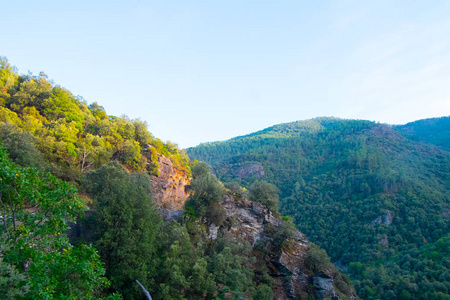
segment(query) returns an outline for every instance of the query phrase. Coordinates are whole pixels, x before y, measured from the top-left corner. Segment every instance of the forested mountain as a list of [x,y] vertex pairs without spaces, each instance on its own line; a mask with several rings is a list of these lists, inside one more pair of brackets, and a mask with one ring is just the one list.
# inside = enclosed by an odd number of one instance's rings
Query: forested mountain
[[[210,173],[210,167],[204,162],[191,163],[185,152],[170,142],[164,143],[149,133],[145,121],[108,115],[97,103],[89,104],[69,91],[49,81],[43,72],[39,76],[21,75],[4,58],[0,58],[0,299],[144,299],[144,294],[136,280],[148,289],[154,299],[320,299],[337,295],[343,299],[358,299],[349,278],[334,267],[325,251],[312,243],[296,229],[291,218],[282,218],[276,205],[278,196],[276,187],[266,182],[255,184],[248,191],[235,184],[225,185]],[[156,194],[169,197],[174,193],[183,193],[172,202],[156,203]],[[162,204],[186,205],[184,210],[159,209]],[[190,189],[183,188],[189,181]]]
[[[310,120],[277,125],[255,133],[222,142],[206,143],[187,150],[191,159],[203,160],[211,164],[219,179],[228,182],[235,181],[247,187],[262,179],[277,185],[281,192],[279,207],[282,214],[293,217],[298,228],[327,251],[330,256],[354,277],[359,295],[365,299],[446,299],[450,294],[449,220],[450,214],[450,153],[442,149],[449,135],[442,134],[431,140],[441,147],[414,141],[403,136],[391,126],[366,121],[329,118],[319,118]],[[417,136],[429,141],[431,130],[415,130]],[[449,118],[443,118],[436,122],[444,126]],[[407,125],[396,129],[404,132]]]
[[442,117],[438,118],[433,118],[420,120],[402,125],[397,125],[393,127],[406,137],[415,141],[423,142],[432,144],[444,148],[442,149],[450,150],[450,117]]

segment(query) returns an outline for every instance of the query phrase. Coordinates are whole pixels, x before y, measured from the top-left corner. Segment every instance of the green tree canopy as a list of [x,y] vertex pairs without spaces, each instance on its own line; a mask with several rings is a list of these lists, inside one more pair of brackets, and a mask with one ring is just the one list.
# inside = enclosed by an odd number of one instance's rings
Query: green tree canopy
[[82,187],[93,199],[93,214],[84,221],[88,229],[94,233],[91,240],[99,252],[107,268],[106,276],[111,280],[111,291],[118,290],[131,299],[140,299],[142,294],[140,287],[134,281],[138,280],[145,286],[151,286],[151,279],[154,275],[156,266],[152,263],[157,246],[156,242],[162,218],[153,211],[151,197],[151,184],[149,176],[144,173],[128,173],[118,162],[107,164],[96,170],[88,172],[83,179]]
[[277,215],[279,215],[278,208],[278,203],[279,197],[278,195],[279,191],[276,186],[265,181],[255,181],[251,186],[249,190],[250,200],[253,201],[258,202],[266,206],[270,209]]
[[0,147],[0,199],[1,219],[2,223],[0,227],[0,254],[1,260],[0,282],[5,282],[5,276],[15,277],[16,282],[10,282],[5,285],[0,283],[1,290],[0,294],[6,295],[12,286],[17,293],[28,299],[39,299],[88,298],[100,295],[102,288],[108,285],[107,279],[103,277],[105,270],[99,256],[93,247],[82,244],[76,247],[70,244],[65,233],[68,228],[67,221],[74,221],[87,207],[77,195],[77,190],[67,183],[48,173],[41,173],[36,169],[19,167],[9,161],[4,149]]

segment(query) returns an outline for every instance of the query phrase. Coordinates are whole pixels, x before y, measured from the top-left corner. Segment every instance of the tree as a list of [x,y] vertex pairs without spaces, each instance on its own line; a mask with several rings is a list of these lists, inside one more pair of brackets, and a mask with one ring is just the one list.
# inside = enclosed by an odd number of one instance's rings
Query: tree
[[10,159],[16,163],[21,166],[34,167],[41,169],[44,169],[44,159],[42,153],[37,149],[36,144],[39,141],[34,136],[26,132],[23,132],[14,125],[9,123],[2,123],[0,126],[0,139],[4,147],[7,151]]
[[[41,173],[36,169],[19,167],[9,161],[4,149],[0,147],[0,205],[2,221],[0,229],[0,253],[2,268],[0,275],[0,282],[4,282],[5,273],[12,278],[16,278],[16,282],[8,285],[13,286],[19,293],[23,293],[25,298],[86,298],[99,296],[102,288],[108,286],[108,281],[104,276],[105,270],[99,256],[94,248],[82,244],[76,247],[71,245],[65,233],[68,228],[67,221],[73,221],[84,212],[86,206],[77,195],[77,190],[67,183],[48,173]],[[27,284],[20,283],[25,276]]]
[[14,90],[15,86],[17,85],[18,77],[16,73],[16,69],[10,65],[5,57],[0,57],[0,106],[4,106],[7,101],[9,100],[10,96],[11,90]]
[[275,215],[279,215],[278,208],[278,201],[279,197],[278,195],[279,191],[276,186],[265,181],[255,181],[251,186],[249,191],[250,195],[250,200],[253,201],[258,202],[268,207]]
[[332,265],[330,261],[330,259],[325,250],[320,248],[319,246],[311,242],[306,257],[306,262],[314,273],[315,272],[323,271],[324,269],[332,267]]
[[192,175],[194,179],[197,178],[198,178],[209,175],[211,171],[211,170],[210,166],[207,163],[203,162],[197,162],[192,168]]
[[138,280],[145,286],[151,286],[156,267],[152,262],[154,258],[157,244],[156,240],[161,222],[161,218],[153,211],[151,197],[151,184],[149,176],[144,173],[128,173],[118,162],[104,165],[99,169],[88,172],[83,179],[82,185],[84,189],[93,199],[93,214],[84,220],[86,230],[92,231],[92,238],[88,239],[94,243],[107,267],[106,275],[111,281],[111,291],[116,290],[120,291],[130,299],[140,299],[142,292],[134,280]]
[[222,200],[225,190],[224,186],[218,180],[215,176],[209,173],[209,167],[206,163],[200,162],[195,165],[192,169],[193,179],[191,182],[191,190],[192,192],[186,203],[186,214],[196,217],[204,216],[209,209],[211,215],[212,216],[219,216],[222,214],[217,211],[217,207],[208,209],[212,205]]
[[264,284],[259,286],[254,296],[253,297],[254,300],[272,300],[273,298],[273,292],[270,286]]

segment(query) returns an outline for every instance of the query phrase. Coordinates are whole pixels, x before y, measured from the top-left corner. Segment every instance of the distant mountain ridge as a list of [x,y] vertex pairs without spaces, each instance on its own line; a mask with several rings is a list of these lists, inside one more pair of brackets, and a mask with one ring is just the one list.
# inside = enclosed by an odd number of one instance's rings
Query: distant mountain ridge
[[435,145],[444,148],[442,149],[450,150],[450,115],[445,117],[424,119],[408,123],[404,125],[396,125],[392,127],[397,130],[403,135],[408,138],[415,141],[427,143]]
[[[415,295],[415,299],[429,299],[435,297],[434,293],[450,294],[450,286],[440,274],[448,274],[449,268],[445,262],[437,263],[427,255],[419,255],[421,247],[429,243],[435,243],[449,232],[450,192],[450,153],[445,150],[447,117],[435,122],[430,120],[401,126],[394,126],[361,120],[345,120],[333,118],[322,118],[276,125],[254,133],[221,142],[203,144],[187,150],[191,159],[203,160],[212,165],[218,177],[224,181],[236,181],[247,187],[257,180],[265,180],[278,186],[281,192],[280,209],[283,214],[293,217],[299,229],[326,250],[334,261],[338,261],[354,275],[359,295],[363,298],[396,296],[408,299],[407,295]],[[400,273],[397,267],[407,270],[413,277],[403,276],[400,283],[395,276]],[[443,253],[443,261],[450,261],[450,255]],[[411,266],[420,264],[424,269],[416,270]],[[422,286],[420,292],[414,290],[414,284]],[[433,274],[427,268],[440,270],[438,274]],[[364,272],[357,272],[360,263]],[[438,131],[439,135],[429,135],[433,131]],[[429,275],[428,283],[422,280]],[[386,275],[377,279],[381,272]],[[407,278],[412,285],[405,283]],[[384,270],[379,270],[380,263]]]

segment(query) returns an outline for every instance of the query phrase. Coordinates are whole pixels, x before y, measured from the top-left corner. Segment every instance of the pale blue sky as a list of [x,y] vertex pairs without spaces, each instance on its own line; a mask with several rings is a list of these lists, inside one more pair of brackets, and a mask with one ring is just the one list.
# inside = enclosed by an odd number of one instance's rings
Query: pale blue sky
[[83,97],[90,103],[95,101],[104,106],[109,114],[118,115],[126,114],[131,118],[140,118],[148,122],[150,131],[157,137],[177,143],[183,148],[196,145],[201,142],[222,140],[256,131],[275,124],[324,116],[373,120],[385,123],[400,124],[419,119],[450,114],[450,1],[211,1],[23,1],[18,0],[1,3],[0,55],[4,56],[24,74],[29,70],[35,74],[43,71],[58,84]]

